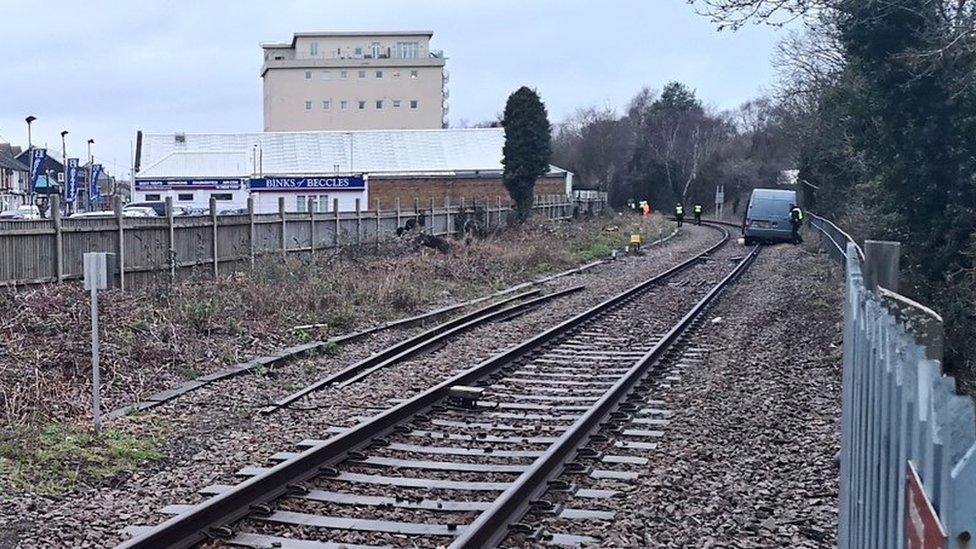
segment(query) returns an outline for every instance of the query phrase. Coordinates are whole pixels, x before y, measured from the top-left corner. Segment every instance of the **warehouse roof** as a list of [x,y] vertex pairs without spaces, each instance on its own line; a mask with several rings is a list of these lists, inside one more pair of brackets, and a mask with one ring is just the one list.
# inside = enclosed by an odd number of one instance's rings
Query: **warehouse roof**
[[500,172],[504,137],[503,128],[480,128],[476,129],[272,132],[236,134],[144,134],[138,166],[142,166],[138,177],[199,177],[222,176],[245,177],[257,174],[297,175],[338,173],[413,174],[468,172]]

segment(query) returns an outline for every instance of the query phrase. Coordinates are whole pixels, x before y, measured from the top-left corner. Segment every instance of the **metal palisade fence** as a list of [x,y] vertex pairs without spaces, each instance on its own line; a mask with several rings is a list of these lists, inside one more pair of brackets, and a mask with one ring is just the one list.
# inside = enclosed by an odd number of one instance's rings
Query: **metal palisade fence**
[[[184,217],[171,215],[145,218],[126,217],[118,200],[113,211],[100,218],[62,218],[54,206],[52,219],[33,221],[0,221],[0,286],[18,286],[81,279],[83,254],[87,252],[112,252],[118,257],[118,279],[123,289],[143,286],[160,278],[173,280],[195,273],[217,276],[253,266],[256,259],[262,257],[311,256],[330,248],[378,243],[396,236],[399,228],[415,224],[419,231],[439,236],[467,231],[497,230],[507,225],[512,217],[508,197],[487,197],[474,200],[413,201],[409,204],[356,203],[355,211],[339,211],[336,201],[327,212],[315,211],[311,203],[307,212],[286,212],[283,198],[276,213],[256,213],[250,200],[248,211],[220,216],[214,201],[208,214]],[[605,209],[606,197],[576,198],[564,195],[537,195],[533,207],[536,216],[553,220],[596,214]]]
[[827,220],[811,214],[811,225],[819,232],[823,248],[846,268],[846,300],[844,316],[844,341],[840,491],[839,546],[843,548],[971,547],[971,537],[976,531],[976,418],[972,397],[957,395],[955,380],[941,371],[941,318],[931,310],[883,286],[884,278],[875,276],[871,248],[866,245],[867,257],[848,235]]

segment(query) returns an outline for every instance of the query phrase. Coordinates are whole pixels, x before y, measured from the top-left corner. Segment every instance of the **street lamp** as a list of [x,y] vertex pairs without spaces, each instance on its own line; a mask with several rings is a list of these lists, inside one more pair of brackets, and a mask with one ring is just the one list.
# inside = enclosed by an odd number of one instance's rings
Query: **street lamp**
[[33,167],[32,141],[31,132],[31,125],[37,118],[32,115],[25,117],[25,121],[27,125],[28,135],[28,158],[27,156],[28,164],[31,168],[28,174],[27,188],[28,194],[28,199],[29,203],[33,204],[34,200],[33,196],[34,192],[33,186],[31,180],[31,175]]
[[[94,139],[89,138],[87,141],[88,151],[88,158],[87,183],[87,190],[89,198],[89,210],[93,210],[93,201],[91,195],[92,183],[92,175],[93,161],[92,146],[94,143]],[[95,182],[96,186],[97,182]]]
[[[66,185],[68,180],[67,166],[66,149],[66,136],[69,132],[66,130],[60,132],[62,143],[62,170],[63,176],[62,181],[62,185]],[[50,188],[49,191],[50,194]]]
[[31,115],[26,117],[25,120],[27,125],[28,133],[28,150],[32,149],[31,126],[32,122],[34,122],[37,118]]

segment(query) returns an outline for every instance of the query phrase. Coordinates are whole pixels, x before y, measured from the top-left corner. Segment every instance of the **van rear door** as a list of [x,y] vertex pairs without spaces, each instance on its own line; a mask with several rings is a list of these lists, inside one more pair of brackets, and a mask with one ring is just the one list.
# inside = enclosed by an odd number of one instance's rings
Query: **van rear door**
[[748,227],[760,229],[764,229],[785,230],[790,228],[789,217],[790,203],[787,201],[761,197],[757,197],[750,206],[748,213]]

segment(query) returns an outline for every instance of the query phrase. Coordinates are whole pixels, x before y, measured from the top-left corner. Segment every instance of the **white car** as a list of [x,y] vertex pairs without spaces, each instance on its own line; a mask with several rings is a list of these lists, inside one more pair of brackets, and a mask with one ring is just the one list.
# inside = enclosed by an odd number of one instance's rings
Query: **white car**
[[[135,218],[136,217],[142,218],[149,217],[158,217],[152,207],[131,207],[123,210],[123,217]],[[102,211],[81,212],[70,215],[70,219],[93,218],[115,218],[115,213],[111,210]]]
[[0,212],[0,220],[38,220],[42,219],[38,207],[34,205],[20,205],[13,209]]

